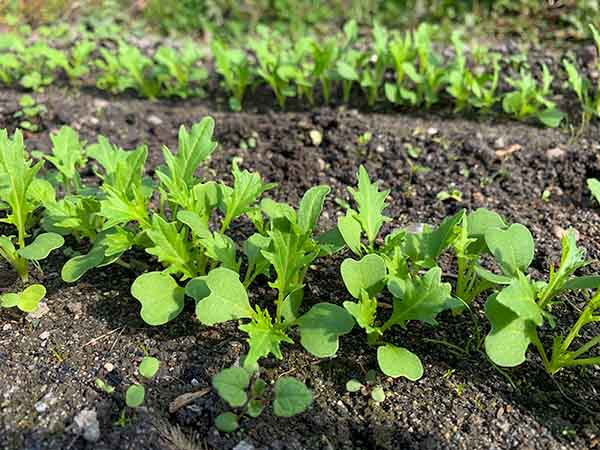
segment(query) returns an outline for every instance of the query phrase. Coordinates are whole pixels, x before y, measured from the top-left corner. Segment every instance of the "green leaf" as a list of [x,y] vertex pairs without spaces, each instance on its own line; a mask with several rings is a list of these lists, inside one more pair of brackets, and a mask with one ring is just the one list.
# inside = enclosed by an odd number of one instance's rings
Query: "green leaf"
[[434,267],[426,272],[422,277],[404,279],[393,277],[388,281],[388,289],[394,297],[393,311],[388,323],[403,326],[410,320],[418,320],[433,325],[437,325],[436,316],[443,310],[463,305],[451,296],[451,284],[441,282],[442,270],[438,267]]
[[154,246],[147,248],[146,252],[157,257],[159,261],[164,265],[168,273],[183,274],[183,278],[190,278],[194,276],[194,270],[190,263],[192,259],[190,245],[186,235],[186,229],[179,230],[176,222],[167,222],[156,213],[152,218],[152,227],[146,231]]
[[362,256],[361,233],[362,229],[359,221],[350,213],[348,213],[344,216],[339,216],[338,221],[337,228],[347,246],[352,252],[358,256]]
[[162,325],[177,317],[183,308],[184,302],[184,291],[170,275],[162,272],[151,272],[141,275],[136,279],[131,287],[131,293],[142,305],[140,314],[143,320],[148,324],[154,326]]
[[288,377],[280,377],[275,384],[275,397],[273,403],[273,408],[275,415],[282,417],[291,417],[304,411],[309,407],[312,402],[312,393],[303,383],[294,378]]
[[[320,250],[319,256],[329,256],[337,253],[341,251],[346,245],[343,237],[340,232],[337,226],[315,237],[315,240],[319,246]],[[359,243],[360,241],[360,229],[359,231]]]
[[238,419],[237,415],[231,412],[225,412],[216,417],[215,421],[215,425],[219,430],[223,432],[228,433],[232,432],[238,429],[239,425]]
[[128,407],[135,408],[140,406],[144,403],[145,393],[145,389],[143,385],[137,384],[133,384],[127,389],[126,394],[125,400]]
[[141,376],[148,379],[154,377],[160,366],[160,362],[157,358],[153,357],[144,357],[138,366],[138,370]]
[[392,377],[398,377],[402,376],[412,381],[415,381],[421,378],[423,374],[423,367],[421,362],[417,355],[402,347],[398,347],[391,344],[386,344],[379,347],[377,351],[377,359],[380,368],[385,375]]
[[260,416],[260,415],[263,411],[265,407],[263,402],[262,401],[257,399],[253,399],[248,402],[247,409],[247,414],[251,417],[256,418]]
[[28,287],[20,293],[11,293],[0,295],[0,306],[7,308],[16,306],[22,311],[28,313],[36,311],[40,302],[46,294],[46,288],[40,284],[35,284]]
[[596,289],[600,288],[600,276],[582,276],[580,277],[576,277],[567,281],[563,287],[563,290],[592,289]]
[[340,270],[345,285],[349,293],[355,298],[359,298],[361,290],[365,290],[372,297],[376,296],[383,288],[387,273],[385,262],[379,255],[373,254],[364,256],[361,260],[346,259],[342,262]]
[[17,251],[19,255],[29,260],[41,260],[45,258],[54,250],[61,247],[64,243],[64,238],[58,234],[54,233],[43,233],[38,235],[33,242]]
[[386,397],[383,388],[380,386],[376,386],[371,392],[371,397],[376,403],[380,403],[384,401]]
[[364,166],[360,166],[358,173],[358,189],[348,188],[350,192],[353,196],[358,206],[358,214],[355,216],[365,233],[370,246],[372,247],[381,227],[385,221],[390,219],[383,215],[383,211],[387,206],[386,200],[391,190],[379,191],[376,183],[371,183],[367,172]]
[[298,317],[298,312],[302,304],[304,297],[304,287],[299,287],[286,296],[281,305],[281,314],[286,322],[291,322],[295,321]]
[[315,186],[306,191],[300,202],[298,210],[298,224],[304,233],[308,234],[312,232],[317,223],[322,210],[325,198],[330,191],[329,186],[323,186]]
[[524,226],[520,224],[513,224],[505,230],[498,228],[490,228],[485,233],[485,241],[490,251],[500,266],[504,274],[512,276],[516,275],[519,271],[523,272],[527,269],[533,260],[534,252],[534,240],[529,230]]
[[252,322],[238,326],[240,329],[248,334],[248,341],[250,348],[246,358],[246,363],[252,363],[257,362],[262,358],[272,354],[279,359],[283,358],[280,347],[282,342],[293,343],[292,339],[287,336],[284,330],[273,325],[272,320],[267,311],[263,311],[259,310]]
[[49,134],[53,145],[52,152],[52,156],[44,155],[44,157],[56,167],[66,179],[77,183],[79,179],[78,168],[84,165],[85,159],[83,152],[83,146],[79,139],[78,133],[72,127],[64,126],[56,133]]
[[213,377],[212,384],[221,398],[227,402],[232,407],[241,407],[247,402],[247,391],[250,381],[250,377],[247,371],[241,368],[233,367],[223,370]]
[[538,113],[537,118],[545,125],[554,128],[559,126],[561,121],[565,118],[566,114],[557,109],[550,108]]
[[200,241],[205,250],[207,257],[221,264],[222,267],[229,269],[235,272],[239,272],[241,262],[237,260],[237,251],[235,242],[225,234],[215,232],[208,235]]
[[505,367],[514,367],[525,361],[527,348],[535,337],[536,327],[542,325],[543,321],[542,311],[536,303],[534,290],[525,277],[521,275],[508,286],[498,293],[490,296],[486,302],[485,309],[486,316],[490,322],[492,327],[485,340],[486,353],[495,364]]
[[467,215],[467,222],[468,237],[477,239],[477,243],[473,244],[474,249],[472,253],[479,253],[487,250],[487,246],[485,244],[485,231],[491,228],[498,228],[503,229],[507,227],[507,225],[501,216],[494,212],[484,208],[478,208],[477,210]]
[[588,178],[590,179],[587,179],[587,184],[588,188],[596,200],[596,202],[600,204],[600,181],[596,179],[592,178]]
[[339,346],[339,337],[350,332],[354,325],[354,321],[351,316],[344,308],[328,303],[320,303],[313,306],[308,312],[298,319],[299,330],[303,347],[312,354],[319,357],[329,357],[335,355]]
[[234,179],[234,184],[233,189],[223,189],[222,194],[226,213],[223,222],[222,232],[227,229],[232,220],[247,212],[250,208],[257,200],[260,195],[266,191],[271,189],[276,185],[271,183],[263,183],[259,174],[250,172],[246,170],[240,170],[235,159],[232,165],[232,171]]
[[355,379],[350,379],[346,384],[346,390],[349,392],[357,392],[361,390],[364,386],[361,382]]
[[205,278],[206,286],[210,292],[209,296],[199,301],[196,306],[196,315],[201,322],[206,325],[212,325],[226,321],[253,317],[254,313],[250,305],[246,291],[242,283],[240,282],[238,274],[226,268],[218,268],[211,271]]

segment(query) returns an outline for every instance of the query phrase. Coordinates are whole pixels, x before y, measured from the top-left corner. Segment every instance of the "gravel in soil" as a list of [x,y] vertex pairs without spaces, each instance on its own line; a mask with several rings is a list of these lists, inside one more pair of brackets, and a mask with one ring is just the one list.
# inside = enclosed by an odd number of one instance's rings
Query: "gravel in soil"
[[[65,258],[58,254],[45,264],[45,275],[37,275],[48,287],[46,307],[38,317],[27,317],[14,311],[0,310],[0,449],[116,449],[209,448],[306,449],[580,449],[598,447],[599,371],[596,367],[564,371],[550,379],[533,353],[526,365],[507,371],[494,368],[480,351],[464,355],[422,338],[443,340],[462,347],[474,335],[470,317],[443,315],[437,328],[412,323],[407,331],[392,333],[391,339],[419,353],[426,373],[418,382],[387,378],[381,380],[388,399],[379,406],[360,394],[345,393],[345,381],[377,366],[374,356],[359,328],[342,340],[338,357],[319,361],[295,345],[284,346],[284,361],[265,360],[265,376],[271,380],[284,373],[304,379],[316,398],[309,412],[286,420],[267,413],[257,419],[246,419],[238,432],[223,435],[214,429],[214,417],[227,407],[211,391],[171,415],[167,406],[177,396],[209,387],[212,374],[237,362],[247,345],[234,323],[212,328],[204,327],[194,320],[191,305],[170,325],[151,329],[138,318],[138,304],[128,292],[137,273],[115,266],[89,273],[74,286],[61,282],[59,272]],[[354,185],[359,163],[391,190],[388,228],[418,223],[434,224],[461,208],[487,207],[529,227],[537,241],[532,273],[547,276],[549,265],[560,260],[559,234],[573,226],[591,259],[599,259],[600,215],[584,185],[587,177],[600,175],[598,127],[592,126],[576,139],[563,131],[483,118],[477,121],[399,114],[363,114],[353,110],[323,108],[313,112],[267,113],[224,113],[203,102],[147,102],[128,98],[110,99],[91,93],[50,89],[43,100],[49,110],[42,123],[45,132],[28,136],[27,146],[45,151],[49,148],[48,132],[68,123],[90,143],[101,133],[126,149],[146,142],[149,146],[149,173],[161,162],[161,144],[176,148],[179,124],[192,124],[208,113],[215,117],[218,148],[204,175],[228,180],[232,158],[242,157],[243,167],[260,171],[264,179],[280,184],[272,195],[295,204],[306,189],[320,183],[332,186],[320,227],[331,227],[340,211],[335,198],[349,200],[347,186]],[[341,257],[318,260],[307,276],[306,305],[324,300],[340,303],[348,296],[338,274]],[[122,415],[126,387],[137,380],[135,367],[146,351],[163,361],[157,377],[146,385],[146,406]],[[92,444],[83,438],[74,418],[87,408],[97,411],[100,439]],[[5,89],[0,100],[0,127],[14,128],[19,93]],[[554,311],[562,324],[572,323],[583,300],[575,296]],[[266,303],[274,296],[262,279],[251,288],[251,297]],[[437,193],[454,189],[462,193],[461,201],[438,201]],[[111,397],[94,387],[97,377],[116,387]],[[368,131],[373,135],[367,145],[358,145],[357,136]],[[247,235],[248,227],[243,223],[233,229],[233,235]],[[475,309],[486,332],[481,299]],[[11,277],[2,277],[2,289],[14,288]],[[317,147],[310,136],[314,129],[323,136]],[[595,262],[584,270],[597,273],[599,265]],[[583,337],[600,332],[590,326]]]

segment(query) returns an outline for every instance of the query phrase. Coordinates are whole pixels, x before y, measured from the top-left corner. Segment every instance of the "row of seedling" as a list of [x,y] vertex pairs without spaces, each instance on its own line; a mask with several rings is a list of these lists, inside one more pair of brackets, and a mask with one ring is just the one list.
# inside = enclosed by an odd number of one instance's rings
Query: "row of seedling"
[[[379,103],[414,108],[430,108],[439,103],[453,104],[456,111],[471,110],[485,112],[499,110],[519,120],[536,119],[547,126],[557,127],[565,116],[552,99],[558,93],[552,90],[553,75],[544,63],[539,78],[524,64],[510,77],[502,67],[503,56],[478,45],[468,50],[459,30],[451,36],[452,55],[443,57],[441,43],[435,41],[436,28],[424,22],[415,31],[393,32],[376,23],[369,36],[360,36],[356,21],[346,23],[341,34],[327,38],[306,36],[293,40],[265,27],[258,27],[256,33],[243,45],[231,45],[215,39],[208,50],[189,41],[179,48],[161,46],[150,54],[121,40],[103,45],[91,39],[82,40],[65,50],[53,48],[41,40],[32,44],[15,34],[7,34],[0,39],[0,81],[6,85],[18,83],[25,88],[38,90],[52,83],[61,73],[74,85],[92,82],[100,89],[116,93],[132,89],[145,98],[184,97],[206,93],[211,78],[208,66],[211,61],[219,81],[229,97],[229,106],[235,110],[241,109],[248,92],[264,85],[271,89],[279,106],[283,108],[288,98],[294,97],[309,104],[340,102],[365,102],[371,107]],[[565,58],[563,62],[566,84],[580,100],[584,123],[600,113],[600,99],[597,82],[585,76],[575,61]],[[590,24],[596,44],[600,49],[600,35]]]
[[[473,312],[474,300],[486,295],[485,313],[490,325],[486,337],[480,325],[474,325],[468,348],[484,349],[492,363],[508,368],[523,363],[530,345],[537,351],[550,375],[566,367],[600,364],[600,357],[592,354],[600,335],[581,343],[578,338],[582,329],[599,318],[600,292],[588,294],[600,285],[600,276],[573,276],[576,271],[588,264],[584,248],[578,247],[572,230],[563,237],[560,265],[550,267],[548,279],[532,278],[528,270],[534,256],[534,239],[525,225],[508,223],[492,210],[459,211],[434,228],[426,226],[416,232],[400,227],[383,236],[390,191],[382,191],[360,166],[357,186],[349,189],[354,202],[339,216],[335,227],[322,233],[316,232],[329,186],[315,186],[306,191],[297,206],[275,201],[267,195],[276,185],[263,181],[259,174],[240,168],[238,160],[232,160],[232,183],[203,179],[197,175],[218,146],[213,140],[214,121],[208,117],[188,129],[180,127],[177,151],[163,147],[164,162],[150,179],[146,174],[147,146],[125,151],[100,135],[96,143],[86,145],[72,128],[64,127],[52,135],[52,152],[28,154],[19,130],[10,138],[4,129],[0,134],[0,200],[13,233],[0,236],[0,254],[13,266],[25,284],[24,290],[0,296],[0,305],[32,312],[46,293],[42,284],[27,285],[30,267],[40,269],[41,261],[67,242],[76,249],[88,248],[87,252],[71,256],[61,269],[62,281],[72,284],[92,270],[117,263],[140,273],[131,286],[131,295],[139,302],[141,319],[150,326],[164,326],[181,315],[186,301],[194,302],[196,319],[208,327],[235,320],[249,345],[241,367],[227,369],[213,380],[217,390],[239,413],[229,413],[218,421],[222,429],[235,429],[242,414],[258,415],[271,400],[276,414],[293,415],[310,405],[310,393],[302,383],[287,377],[278,381],[271,392],[259,376],[259,362],[266,357],[284,358],[284,346],[293,345],[296,336],[304,349],[319,359],[335,356],[340,339],[356,326],[364,331],[383,375],[418,380],[424,373],[420,358],[412,349],[398,344],[398,333],[417,321],[435,326],[445,310],[457,315]],[[325,265],[329,256],[342,252],[347,256],[339,270],[347,292],[340,298],[330,298],[305,306],[306,275],[318,258]],[[582,291],[587,303],[566,335],[559,334],[553,311],[571,290]],[[267,281],[272,291],[272,304],[250,299],[248,290]],[[457,270],[454,284],[449,283],[439,261],[443,253],[453,256]],[[251,223],[255,230],[244,239],[231,232],[232,224],[241,220]],[[100,183],[85,184],[79,173],[91,164]],[[149,254],[150,262],[134,259],[140,251]],[[548,332],[555,334],[550,344],[545,337]],[[44,163],[48,169],[40,176]]]

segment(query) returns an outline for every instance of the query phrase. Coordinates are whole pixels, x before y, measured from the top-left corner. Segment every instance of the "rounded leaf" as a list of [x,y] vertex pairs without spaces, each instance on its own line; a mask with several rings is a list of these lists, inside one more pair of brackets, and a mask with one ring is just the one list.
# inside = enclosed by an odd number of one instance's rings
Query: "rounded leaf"
[[145,323],[155,326],[164,324],[178,316],[183,308],[184,302],[184,289],[180,287],[170,275],[160,272],[149,272],[138,277],[134,282],[131,288],[131,293],[142,305],[140,314]]
[[241,368],[234,368],[236,367],[223,370],[213,377],[212,384],[221,398],[227,402],[231,407],[241,407],[247,402],[247,395],[246,391],[250,381],[250,377],[247,371]]
[[210,325],[240,318],[249,318],[253,316],[254,312],[250,305],[246,291],[239,279],[239,275],[230,269],[222,268],[213,269],[204,279],[211,294],[197,303],[196,308],[196,314],[198,318],[203,324]]
[[346,384],[346,390],[349,392],[356,392],[362,389],[364,386],[362,383],[355,379],[350,379]]
[[291,417],[304,411],[309,407],[312,402],[312,394],[305,384],[295,378],[289,377],[281,377],[275,384],[275,397],[273,403],[273,407],[275,415],[283,417]]
[[234,413],[230,412],[225,412],[216,417],[215,422],[215,426],[221,431],[227,433],[235,431],[239,427],[238,418]]
[[160,361],[154,357],[144,357],[140,363],[138,367],[138,372],[139,370],[140,375],[148,379],[154,377],[158,370],[160,365]]
[[382,289],[387,274],[384,260],[379,256],[375,254],[370,254],[357,261],[350,259],[345,259],[341,265],[341,274],[345,285],[349,293],[355,298],[360,298],[361,288],[368,292],[371,297],[375,295]]
[[52,250],[59,248],[64,244],[64,238],[60,235],[56,233],[42,233],[36,237],[34,241],[25,247],[18,250],[17,253],[24,258],[30,260],[41,260],[47,257]]
[[371,392],[371,397],[375,402],[380,403],[384,401],[386,397],[383,388],[380,386],[376,386]]
[[423,374],[423,367],[421,362],[417,355],[404,348],[395,346],[391,344],[386,344],[378,348],[377,355],[378,363],[380,368],[385,375],[392,377],[397,377],[402,376],[412,381],[415,381],[421,378]]
[[68,260],[64,265],[61,271],[61,277],[65,282],[70,283],[77,281],[88,271],[102,264],[105,259],[104,248],[100,246],[91,249],[87,254],[74,257]]
[[140,406],[143,404],[145,396],[145,387],[139,384],[135,384],[130,386],[127,390],[125,400],[128,407],[135,408]]
[[320,303],[313,306],[308,312],[298,319],[298,324],[301,337],[301,343],[305,349],[314,355],[320,357],[327,357],[335,355],[339,346],[339,336],[345,335],[351,331],[354,325],[354,320],[350,314],[342,307],[328,303]]
[[524,225],[516,223],[511,225],[508,229],[504,230],[499,228],[491,228],[485,231],[485,241],[490,251],[497,261],[505,275],[514,275],[519,271],[523,271],[528,268],[532,261],[534,256],[534,241],[530,231]]

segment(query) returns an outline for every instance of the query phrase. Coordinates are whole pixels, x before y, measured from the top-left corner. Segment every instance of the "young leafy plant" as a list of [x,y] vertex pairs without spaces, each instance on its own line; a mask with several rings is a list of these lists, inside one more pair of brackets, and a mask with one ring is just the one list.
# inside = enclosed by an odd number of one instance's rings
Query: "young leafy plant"
[[600,306],[600,297],[598,293],[588,300],[586,306],[566,336],[555,333],[550,351],[546,351],[538,330],[547,322],[554,328],[556,320],[551,313],[552,308],[560,301],[559,296],[570,290],[596,288],[600,287],[600,277],[589,276],[573,277],[574,272],[588,264],[585,249],[576,246],[575,232],[570,228],[562,239],[562,255],[558,268],[551,267],[548,281],[533,281],[524,272],[533,256],[533,247],[523,249],[518,242],[508,238],[508,231],[490,229],[486,234],[486,242],[491,249],[497,248],[497,259],[504,272],[513,274],[497,281],[506,286],[490,295],[486,303],[486,315],[492,326],[491,330],[485,340],[485,349],[490,359],[496,364],[506,367],[513,367],[525,362],[528,347],[533,344],[538,352],[547,371],[553,374],[566,367],[591,365],[600,363],[600,357],[586,356],[600,341],[600,337],[595,336],[575,350],[569,350],[584,327],[598,320],[596,312]]
[[[145,388],[143,384],[138,382],[131,385],[127,389],[125,397],[126,405],[131,408],[136,408],[141,406],[145,400]],[[138,374],[145,380],[151,380],[156,374],[160,366],[160,362],[156,357],[145,356],[140,363],[138,367]]]
[[268,284],[277,291],[274,309],[251,306],[244,285],[235,271],[224,267],[212,270],[205,276],[189,280],[185,293],[197,301],[196,314],[199,320],[208,326],[231,320],[250,319],[246,322],[238,328],[247,333],[250,347],[246,362],[251,365],[270,354],[282,359],[281,344],[293,342],[289,335],[290,329],[297,328],[300,335],[300,341],[306,350],[319,357],[328,357],[337,353],[339,336],[349,333],[353,326],[352,318],[343,308],[329,303],[317,303],[306,313],[300,314],[304,293],[304,277],[308,269],[317,256],[331,252],[331,248],[326,244],[319,243],[312,235],[329,188],[325,186],[317,186],[307,191],[301,201],[297,212],[288,205],[264,199],[260,208],[268,218],[267,224],[261,214],[256,214],[253,219],[260,232],[248,238],[245,248],[248,269],[262,274],[274,273],[275,279]]
[[312,392],[300,381],[291,377],[280,377],[271,388],[259,375],[259,370],[250,370],[238,367],[234,367],[223,370],[213,377],[212,385],[222,399],[238,411],[221,413],[215,420],[215,425],[221,432],[232,432],[238,429],[240,420],[245,415],[255,418],[259,417],[267,406],[272,405],[274,415],[281,417],[291,417],[301,413],[308,409],[312,402]]
[[382,403],[385,399],[385,393],[382,387],[377,382],[377,373],[373,370],[369,370],[365,376],[365,382],[364,384],[360,381],[356,379],[349,380],[346,384],[346,390],[351,393],[360,392],[366,396],[370,396],[373,401],[377,403]]
[[514,115],[517,119],[521,120],[534,117],[548,127],[557,127],[565,116],[563,112],[557,109],[554,102],[550,101],[546,97],[550,95],[550,88],[553,77],[544,63],[542,66],[542,85],[540,87],[530,72],[521,69],[520,78],[507,78],[507,82],[515,89],[505,95],[502,102],[503,108],[506,113]]
[[26,153],[22,134],[18,129],[11,140],[5,130],[0,130],[0,207],[6,211],[6,217],[1,221],[12,225],[16,230],[16,235],[0,235],[0,254],[17,272],[23,282],[27,282],[29,275],[29,262],[39,269],[39,261],[43,260],[54,250],[62,246],[64,242],[63,237],[55,233],[39,233],[32,241],[28,232],[34,221],[34,212],[43,205],[48,193],[54,195],[52,186],[46,181],[36,177],[43,163],[39,162],[34,165]]
[[212,45],[212,51],[214,59],[216,72],[223,77],[223,83],[226,89],[231,96],[229,100],[229,105],[232,110],[237,111],[241,110],[244,98],[247,88],[253,84],[253,71],[251,70],[247,55],[243,50],[235,48],[231,48],[221,41],[215,40]]

